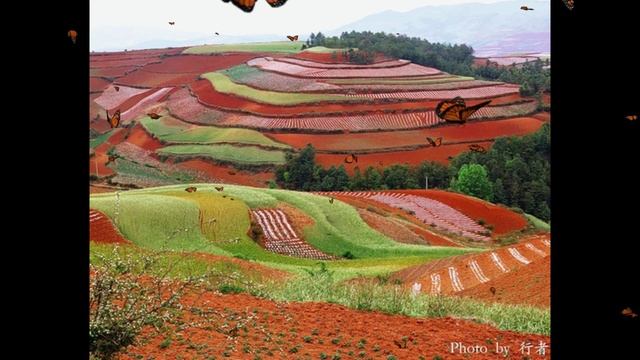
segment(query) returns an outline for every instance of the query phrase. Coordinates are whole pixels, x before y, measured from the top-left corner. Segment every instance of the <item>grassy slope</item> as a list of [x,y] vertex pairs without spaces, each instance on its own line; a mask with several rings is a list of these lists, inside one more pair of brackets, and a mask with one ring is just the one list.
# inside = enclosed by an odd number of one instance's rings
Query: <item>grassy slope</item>
[[288,145],[276,142],[265,136],[261,133],[253,130],[236,128],[222,128],[210,126],[199,126],[195,125],[182,128],[167,125],[162,118],[156,121],[146,117],[140,120],[140,121],[147,131],[164,142],[173,143],[207,144],[226,143],[234,143],[288,149],[292,148]]
[[351,99],[342,95],[315,94],[295,93],[279,92],[260,90],[244,85],[235,83],[228,77],[222,73],[218,72],[210,72],[200,76],[210,81],[217,91],[234,95],[246,98],[250,100],[262,103],[274,105],[294,105],[308,103],[314,103],[326,101],[351,101],[355,102],[359,99]]
[[198,46],[188,48],[183,51],[183,54],[208,54],[226,52],[271,52],[296,53],[300,51],[303,44],[304,43],[299,41],[295,42],[287,41],[283,41],[279,42],[262,42],[235,44],[218,44]]
[[224,144],[212,145],[172,145],[157,150],[157,154],[175,156],[198,156],[209,157],[216,160],[225,161],[235,163],[251,165],[260,165],[281,164],[285,164],[285,157],[284,152],[276,150],[266,150],[255,147],[242,147]]

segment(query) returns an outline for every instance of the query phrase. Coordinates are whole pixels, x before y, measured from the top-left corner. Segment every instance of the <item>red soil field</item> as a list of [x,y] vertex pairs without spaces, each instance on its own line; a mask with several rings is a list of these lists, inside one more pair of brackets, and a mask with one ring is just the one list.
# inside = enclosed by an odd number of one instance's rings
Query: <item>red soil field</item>
[[390,190],[387,192],[396,192],[421,196],[433,199],[441,202],[459,211],[475,220],[483,219],[486,223],[494,226],[493,235],[502,235],[511,232],[520,230],[526,227],[528,222],[522,215],[503,207],[466,195],[440,190]]
[[137,57],[152,56],[179,54],[187,48],[185,47],[175,47],[171,48],[148,49],[140,50],[135,50],[112,52],[92,52],[91,57],[99,60],[103,57],[116,56],[126,56]]
[[[484,301],[513,304],[523,304],[546,308],[550,308],[550,265],[551,261],[550,257],[546,257],[529,265],[515,269],[501,277],[460,292],[458,295]],[[496,289],[495,296],[490,290],[491,286]]]
[[253,53],[235,53],[230,54],[210,55],[185,55],[170,57],[163,59],[161,63],[148,65],[141,69],[148,72],[165,73],[195,73],[199,75],[203,73],[225,69],[245,62],[253,58],[259,57],[261,54]]
[[110,85],[110,82],[102,78],[94,77],[90,77],[90,93],[96,93],[101,92],[105,89]]
[[90,236],[90,241],[94,241],[100,243],[115,243],[126,244],[131,242],[123,238],[110,219],[103,213],[94,209],[90,209],[89,214]]
[[179,168],[199,171],[205,174],[211,178],[222,183],[236,184],[241,185],[257,187],[267,187],[267,182],[274,179],[274,174],[270,172],[255,172],[241,171],[231,167],[218,165],[201,160],[197,159],[177,163],[174,165]]
[[198,102],[196,98],[190,94],[189,90],[185,88],[178,90],[169,96],[166,105],[169,112],[172,116],[185,122],[203,125],[214,125],[224,118],[228,113],[222,111],[207,107]]
[[[312,52],[304,51],[287,57],[313,61],[328,64],[341,64],[348,63],[348,59],[343,56],[341,51],[336,51],[336,57],[334,60],[332,57],[332,53],[318,53]],[[391,60],[391,59],[379,53],[374,56],[374,63]]]
[[443,137],[443,144],[459,142],[477,141],[497,138],[501,136],[519,136],[529,134],[538,130],[545,123],[532,117],[476,122],[472,122],[462,125],[450,125],[428,129],[365,133],[335,134],[322,134],[272,133],[266,135],[276,141],[288,144],[296,148],[302,148],[311,143],[317,151],[340,151],[349,152],[373,149],[378,150],[388,148],[419,146],[427,146],[426,137]]
[[138,57],[140,58],[135,58],[119,60],[110,60],[90,61],[90,68],[107,68],[111,67],[138,66],[144,66],[144,65],[160,61],[160,59],[156,57]]
[[371,227],[379,232],[396,241],[401,243],[426,245],[425,241],[414,232],[410,230],[405,226],[397,222],[383,216],[367,210],[359,209],[360,217]]
[[547,122],[551,120],[551,114],[548,112],[541,112],[539,113],[534,115],[534,117],[542,121],[543,121]]
[[334,64],[330,64],[308,60],[284,57],[280,57],[275,60],[282,62],[289,63],[306,67],[324,69],[355,69],[378,68],[390,68],[402,66],[411,62],[407,60],[392,60],[370,64],[363,65],[357,64],[346,63]]
[[[426,148],[410,151],[397,151],[358,155],[358,164],[345,164],[344,162],[345,154],[328,154],[322,153],[316,155],[316,161],[321,165],[328,168],[332,165],[338,166],[344,163],[347,171],[352,176],[356,165],[363,171],[369,166],[379,169],[395,164],[400,164],[417,165],[424,161],[433,161],[445,164],[450,163],[448,157],[453,157],[463,152],[468,151],[469,144],[456,144],[452,145],[445,145],[435,148]],[[477,142],[487,150],[491,147],[493,142]]]
[[107,88],[96,101],[97,104],[104,108],[109,109],[110,112],[119,109],[123,112],[133,106],[145,97],[153,93],[154,89],[143,89],[121,86],[119,91],[117,91],[112,87]]
[[90,157],[89,162],[89,169],[91,175],[95,175],[101,178],[109,176],[116,174],[112,169],[106,166],[108,160],[108,156],[105,151],[98,151],[96,148],[96,152],[94,156]]
[[465,99],[486,99],[500,96],[511,95],[519,95],[519,91],[517,86],[507,85],[490,85],[488,86],[462,89],[442,90],[435,90],[400,92],[378,93],[368,93],[349,95],[347,96],[358,98],[365,98],[386,99],[390,98],[401,99],[413,99],[417,100],[428,99],[436,99],[440,100],[449,99],[459,96]]
[[[232,326],[240,322],[247,324],[237,336],[230,336],[222,330],[215,331],[192,327],[178,333],[187,341],[171,341],[168,346],[159,346],[166,338],[165,334],[152,338],[149,342],[129,347],[128,354],[119,356],[118,360],[134,360],[137,354],[145,358],[166,359],[184,358],[189,359],[223,358],[226,349],[230,359],[255,359],[257,350],[264,354],[271,350],[275,359],[294,359],[298,353],[310,359],[319,359],[321,353],[329,354],[328,360],[339,350],[343,359],[350,350],[355,354],[364,351],[367,357],[373,359],[386,359],[392,355],[399,359],[417,359],[420,355],[432,360],[438,356],[444,359],[467,360],[470,354],[450,353],[451,342],[462,341],[466,344],[486,345],[490,350],[485,354],[473,354],[472,360],[496,360],[498,355],[491,352],[491,344],[497,342],[517,350],[522,342],[551,344],[550,336],[526,334],[500,330],[488,325],[455,318],[414,318],[405,316],[353,310],[340,305],[324,303],[279,303],[242,294],[236,295],[222,295],[212,292],[195,292],[180,299],[185,308],[196,307],[219,314],[209,319],[212,329],[225,329],[225,322]],[[197,322],[205,320],[185,311],[184,321]],[[536,355],[536,359],[550,359],[551,353],[548,348],[545,356]],[[400,348],[396,343],[402,342],[403,337],[407,337],[406,348]],[[237,318],[232,321],[226,320],[232,313]],[[304,336],[310,336],[310,342],[301,341]],[[362,349],[357,347],[362,338],[364,342]],[[335,345],[333,339],[339,339]],[[289,350],[297,346],[296,351]]]
[[158,140],[149,135],[140,124],[136,124],[131,131],[126,141],[139,147],[145,150],[154,151],[162,147],[163,147],[162,143]]
[[[346,104],[326,103],[315,105],[305,105],[283,106],[272,105],[254,102],[244,98],[218,92],[208,80],[200,79],[190,84],[192,92],[202,104],[212,107],[237,112],[241,111],[247,113],[268,116],[297,116],[327,114],[336,114],[341,115],[360,112],[393,111],[421,110],[434,109],[439,102],[438,100],[411,101],[407,102],[389,103],[378,103],[364,104],[352,103]],[[500,108],[485,107],[479,111],[499,111]],[[475,100],[466,102],[469,106],[474,105],[482,101],[480,98]]]
[[94,68],[90,69],[90,77],[98,77],[115,78],[123,76],[128,72],[135,70],[137,68],[134,66],[123,66],[119,67],[99,68]]
[[198,78],[200,74],[194,73],[158,73],[150,72],[140,69],[139,69],[115,80],[115,84],[136,87],[148,88],[176,86],[183,86],[192,82]]

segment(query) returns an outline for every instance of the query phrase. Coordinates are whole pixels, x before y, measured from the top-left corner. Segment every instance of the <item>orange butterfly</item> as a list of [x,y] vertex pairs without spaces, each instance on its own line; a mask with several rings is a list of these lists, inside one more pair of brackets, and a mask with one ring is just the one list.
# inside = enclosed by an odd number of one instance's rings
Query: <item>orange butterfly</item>
[[[227,3],[231,2],[236,6],[242,10],[246,12],[251,12],[253,9],[257,0],[222,0]],[[268,4],[272,7],[279,7],[283,5],[288,1],[286,0],[266,0]]]
[[150,118],[155,120],[160,118],[161,116],[156,113],[152,112],[150,113],[149,113],[146,115],[150,117]]
[[195,187],[189,187],[184,190],[190,193],[196,192],[197,190],[197,188]]
[[69,30],[67,35],[70,37],[74,45],[75,43],[76,45],[77,31],[73,30]]
[[563,0],[564,4],[566,5],[569,10],[573,10],[574,6],[574,0]]
[[453,98],[455,99],[441,101],[436,107],[435,111],[438,117],[444,119],[445,121],[457,123],[464,123],[468,120],[470,116],[483,107],[489,104],[491,100],[486,101],[473,106],[467,107],[464,100],[460,97]]
[[297,41],[299,37],[298,35],[292,36],[288,35],[287,38],[291,41]]
[[519,9],[526,11],[531,11],[535,9],[531,8],[530,8],[526,6],[521,6],[521,8]]
[[441,146],[442,144],[442,137],[438,137],[436,140],[432,139],[434,138],[428,137],[426,138],[430,145],[430,146],[435,147]]
[[636,313],[635,314],[631,308],[628,307],[622,310],[622,315],[627,316],[633,318],[637,317],[638,315]]
[[118,86],[114,86],[114,88],[118,93],[120,89],[120,87]]
[[473,144],[469,146],[469,148],[472,152],[483,153],[483,154],[487,152],[487,150],[483,147],[481,145],[475,144]]
[[634,121],[637,120],[638,116],[636,115],[631,115],[624,117],[630,121]]
[[223,185],[222,187],[215,187],[216,190],[220,192],[224,190],[224,189]]
[[349,156],[345,157],[344,162],[350,164],[354,162],[357,163],[358,161],[358,159],[356,155],[354,154],[350,154]]
[[108,111],[109,110],[105,110],[107,115],[107,120],[112,128],[116,128],[120,125],[121,119],[121,115],[120,110],[116,110],[116,111],[113,116],[109,116]]
[[170,26],[171,25],[175,25],[175,22],[168,22]]
[[329,201],[332,205],[334,202],[334,198],[330,198]]

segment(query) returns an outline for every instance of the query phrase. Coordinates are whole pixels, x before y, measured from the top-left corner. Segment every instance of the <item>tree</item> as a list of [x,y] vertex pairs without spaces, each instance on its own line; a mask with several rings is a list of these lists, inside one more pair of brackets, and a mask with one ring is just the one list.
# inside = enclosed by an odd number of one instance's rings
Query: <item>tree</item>
[[371,166],[368,166],[364,174],[366,186],[364,187],[368,190],[374,189],[378,189],[381,187],[382,183],[382,177],[378,171],[378,170]]
[[361,190],[365,190],[366,188],[366,181],[365,177],[361,174],[359,167],[356,166],[354,170],[354,175],[350,180],[349,185],[349,189],[353,191]]
[[454,189],[460,192],[490,201],[493,199],[493,191],[491,182],[489,180],[487,172],[484,166],[477,164],[464,164],[458,173],[457,179],[454,184]]

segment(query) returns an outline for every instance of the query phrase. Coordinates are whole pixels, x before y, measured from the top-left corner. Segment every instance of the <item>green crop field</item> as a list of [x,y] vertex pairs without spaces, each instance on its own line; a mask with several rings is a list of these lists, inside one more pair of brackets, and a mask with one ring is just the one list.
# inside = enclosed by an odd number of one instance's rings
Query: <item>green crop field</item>
[[173,126],[167,126],[163,119],[155,120],[146,117],[140,121],[147,131],[163,142],[178,144],[182,143],[195,144],[207,144],[232,143],[261,146],[275,148],[288,149],[292,148],[288,145],[274,141],[257,131],[253,130],[238,128],[222,128],[210,126],[206,126],[188,125],[182,128]]
[[114,130],[110,130],[92,139],[90,139],[90,148],[95,148],[97,147],[106,141],[114,134]]
[[277,150],[267,150],[256,147],[248,146],[237,146],[226,144],[214,144],[212,145],[172,145],[156,150],[157,154],[164,155],[181,157],[208,157],[216,160],[241,164],[252,165],[260,165],[285,164],[285,152]]
[[291,41],[282,41],[280,42],[262,42],[233,44],[217,44],[197,46],[185,49],[182,54],[207,54],[227,52],[268,52],[291,53],[299,53],[304,43],[300,41],[293,42]]
[[332,101],[357,102],[362,100],[349,98],[342,95],[318,94],[293,93],[269,91],[256,89],[245,85],[235,83],[228,77],[222,73],[218,72],[210,72],[200,76],[210,81],[217,91],[246,98],[257,102],[274,105],[291,105]]

